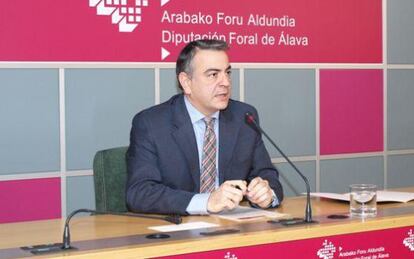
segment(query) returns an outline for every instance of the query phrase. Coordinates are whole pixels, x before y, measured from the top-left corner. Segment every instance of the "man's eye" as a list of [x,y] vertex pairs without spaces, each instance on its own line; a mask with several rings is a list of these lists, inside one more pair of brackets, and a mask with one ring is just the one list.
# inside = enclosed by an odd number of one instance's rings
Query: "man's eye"
[[219,73],[212,73],[207,76],[211,78],[216,78],[218,74]]
[[230,69],[228,72],[227,70],[227,74],[229,77],[232,73],[232,71]]

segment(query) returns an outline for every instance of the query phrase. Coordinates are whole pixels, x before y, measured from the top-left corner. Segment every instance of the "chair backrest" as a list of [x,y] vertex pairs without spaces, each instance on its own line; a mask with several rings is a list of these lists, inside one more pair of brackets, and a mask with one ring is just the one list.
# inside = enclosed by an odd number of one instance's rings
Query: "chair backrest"
[[93,164],[94,178],[95,192],[96,210],[101,211],[105,211],[126,212],[127,208],[125,198],[125,191],[127,174],[126,159],[126,154],[128,147],[119,147],[98,151],[95,156]]

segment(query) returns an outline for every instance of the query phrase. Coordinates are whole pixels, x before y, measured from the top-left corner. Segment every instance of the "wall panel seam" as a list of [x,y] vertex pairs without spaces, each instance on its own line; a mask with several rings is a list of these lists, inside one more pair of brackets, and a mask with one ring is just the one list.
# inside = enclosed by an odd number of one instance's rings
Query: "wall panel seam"
[[387,134],[388,136],[387,123],[388,119],[387,114],[387,109],[388,105],[387,101],[388,97],[387,96],[388,93],[387,74],[388,63],[387,46],[387,0],[382,0],[382,13],[383,17],[382,22],[382,28],[383,32],[382,36],[383,44],[383,62],[384,66],[383,73],[383,152],[384,150],[383,159],[383,167],[384,173],[383,178],[384,184],[384,188],[388,188],[388,149]]
[[66,192],[67,188],[66,183],[66,174],[65,174],[67,166],[66,165],[66,130],[65,101],[65,69],[59,67],[59,116],[60,126],[59,124],[60,132],[60,156],[61,190],[61,216],[66,218],[66,210],[67,212],[66,205],[67,199]]
[[321,182],[320,161],[320,69],[317,69],[314,71],[315,75],[315,128],[316,126],[315,133],[315,148],[316,148],[315,152],[316,156],[315,171],[315,177],[316,187],[315,185],[316,190],[315,191],[319,192],[321,187]]

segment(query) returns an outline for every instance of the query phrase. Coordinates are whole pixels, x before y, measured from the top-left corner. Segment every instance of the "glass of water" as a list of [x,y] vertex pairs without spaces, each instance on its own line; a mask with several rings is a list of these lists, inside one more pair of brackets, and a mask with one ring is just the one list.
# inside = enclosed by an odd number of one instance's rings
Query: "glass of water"
[[350,213],[352,217],[358,217],[362,218],[369,217],[375,217],[377,213],[377,203],[376,205],[377,196],[376,189],[377,191],[377,186],[373,184],[351,184],[350,187]]

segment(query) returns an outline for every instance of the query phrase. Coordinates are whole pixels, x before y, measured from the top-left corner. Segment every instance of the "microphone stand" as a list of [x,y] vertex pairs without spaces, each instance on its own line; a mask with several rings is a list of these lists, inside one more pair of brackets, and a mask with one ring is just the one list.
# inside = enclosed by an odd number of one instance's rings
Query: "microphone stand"
[[74,211],[66,218],[63,235],[63,240],[62,247],[61,247],[63,250],[72,248],[71,247],[70,242],[70,236],[69,223],[71,218],[75,215],[82,212],[87,213],[92,213],[100,215],[113,215],[122,216],[135,217],[142,218],[155,219],[164,220],[175,224],[179,224],[183,221],[182,220],[181,216],[177,215],[165,216],[154,216],[138,214],[128,213],[115,212],[103,211],[99,211],[88,209],[79,209]]
[[[157,216],[153,215],[146,215],[131,213],[116,212],[104,211],[96,211],[96,210],[81,208],[83,209],[78,209],[70,213],[66,219],[65,222],[63,234],[62,243],[47,244],[24,247],[20,248],[23,250],[28,251],[35,255],[53,252],[58,252],[64,250],[77,249],[71,246],[70,231],[69,225],[71,218],[75,215],[79,213],[88,213],[100,215],[111,215],[133,217],[162,220],[176,224],[180,224],[182,221],[182,217],[179,215]],[[153,234],[146,237],[152,239],[157,238],[167,238],[170,236],[163,234]]]
[[289,164],[300,176],[304,181],[306,186],[307,192],[307,197],[305,213],[305,217],[304,219],[299,221],[295,220],[288,220],[284,221],[285,225],[293,225],[307,223],[316,223],[318,222],[312,220],[312,212],[310,194],[310,185],[308,180],[293,163],[288,157],[267,134],[258,124],[255,119],[254,116],[249,113],[246,113],[245,118],[246,118],[246,122],[250,125],[252,125],[269,140],[269,141],[278,151]]

